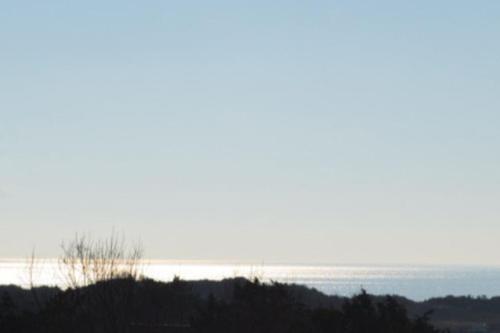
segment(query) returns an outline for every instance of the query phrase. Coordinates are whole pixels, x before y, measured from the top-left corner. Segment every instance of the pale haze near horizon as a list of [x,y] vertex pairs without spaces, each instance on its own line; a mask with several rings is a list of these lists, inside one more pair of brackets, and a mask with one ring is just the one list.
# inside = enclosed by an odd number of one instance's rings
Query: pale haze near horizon
[[245,2],[223,1],[87,1],[79,3],[60,1],[18,1],[0,4],[0,257],[25,257],[35,246],[38,256],[58,256],[60,242],[78,232],[105,236],[114,228],[132,240],[141,239],[148,258],[317,263],[369,263],[500,264],[500,167],[500,84],[500,3],[496,1],[421,1],[417,2],[381,1],[358,4],[333,1],[259,1]]

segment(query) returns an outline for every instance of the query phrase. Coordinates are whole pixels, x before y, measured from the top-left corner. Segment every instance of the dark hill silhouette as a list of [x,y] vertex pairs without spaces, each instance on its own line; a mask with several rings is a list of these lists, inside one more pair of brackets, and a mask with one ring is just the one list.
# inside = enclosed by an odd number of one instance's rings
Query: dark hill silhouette
[[403,305],[402,300],[412,305],[410,301],[393,297],[373,297],[364,292],[352,298],[332,297],[302,286],[274,283],[268,284],[242,279],[231,279],[218,282],[210,281],[198,281],[188,282],[177,279],[168,284],[147,279],[137,281],[131,278],[120,278],[101,282],[85,287],[63,290],[55,288],[37,288],[33,290],[26,290],[13,286],[0,287],[0,332],[42,332],[114,332],[173,332],[272,333],[290,332],[387,333],[437,333],[441,331],[431,326],[424,306],[414,311],[425,311],[416,315],[409,307]]
[[[326,295],[316,290],[299,285],[279,284],[265,285],[240,278],[217,281],[186,281],[176,280],[170,283],[159,282],[147,279],[136,282],[132,279],[120,279],[100,283],[83,288],[64,291],[57,288],[40,287],[29,290],[14,286],[0,286],[0,332],[64,332],[68,329],[73,332],[133,332],[231,332],[231,328],[239,328],[249,321],[260,323],[257,331],[263,332],[270,322],[283,323],[295,322],[294,327],[267,327],[275,332],[308,332],[314,327],[314,332],[350,332],[345,326],[347,322],[371,323],[370,327],[378,325],[402,325],[401,329],[403,333],[409,324],[415,332],[418,317],[422,321],[426,313],[433,311],[429,317],[430,323],[441,329],[449,328],[454,332],[500,332],[500,297],[489,298],[455,297],[434,298],[423,302],[416,302],[399,296],[376,296],[361,294],[353,298]],[[367,328],[359,327],[355,329],[360,332]],[[231,325],[222,330],[221,325]]]

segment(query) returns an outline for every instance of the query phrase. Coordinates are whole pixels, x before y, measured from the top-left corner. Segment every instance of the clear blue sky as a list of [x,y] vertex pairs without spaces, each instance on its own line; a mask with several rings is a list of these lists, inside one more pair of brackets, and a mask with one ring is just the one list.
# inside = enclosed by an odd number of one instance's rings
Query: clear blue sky
[[59,242],[77,232],[107,234],[114,227],[132,239],[141,238],[149,258],[256,260],[260,262],[475,263],[500,264],[500,1],[88,1],[10,1],[0,5],[0,257],[23,257],[35,246],[42,256],[57,256]]

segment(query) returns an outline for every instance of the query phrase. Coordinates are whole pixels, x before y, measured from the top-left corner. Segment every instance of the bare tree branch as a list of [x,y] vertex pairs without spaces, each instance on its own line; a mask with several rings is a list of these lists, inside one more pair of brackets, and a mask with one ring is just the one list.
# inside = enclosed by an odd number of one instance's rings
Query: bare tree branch
[[76,288],[114,279],[119,278],[127,278],[138,279],[141,275],[141,261],[143,254],[142,246],[140,244],[132,247],[127,246],[123,237],[118,235],[113,231],[108,238],[95,240],[87,236],[81,236],[76,234],[74,239],[69,242],[63,242],[61,246],[62,250],[62,255],[59,259],[59,267],[66,286],[70,288]]

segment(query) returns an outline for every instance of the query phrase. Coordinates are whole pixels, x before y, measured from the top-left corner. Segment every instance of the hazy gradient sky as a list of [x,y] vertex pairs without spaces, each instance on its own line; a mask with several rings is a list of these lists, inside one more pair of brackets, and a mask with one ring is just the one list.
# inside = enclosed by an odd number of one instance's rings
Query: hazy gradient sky
[[500,1],[96,1],[5,1],[0,4],[0,257],[23,257],[35,246],[40,256],[57,256],[60,241],[76,232],[107,234],[114,227],[131,239],[141,239],[150,258],[255,260],[261,262],[440,263],[500,263]]

